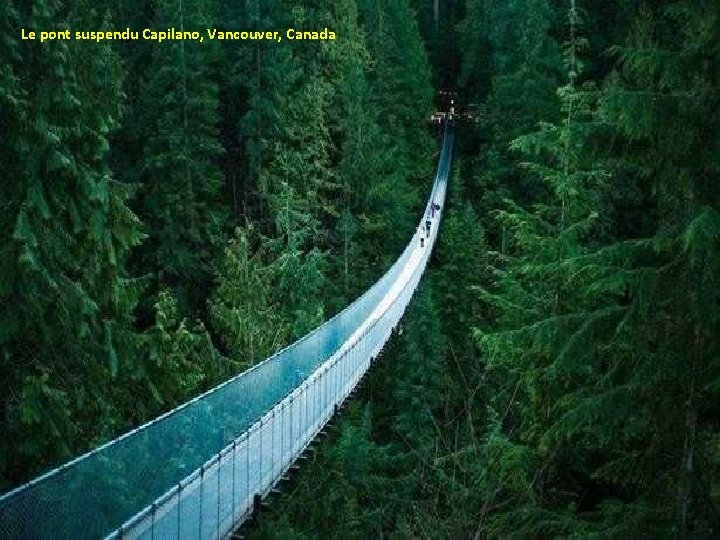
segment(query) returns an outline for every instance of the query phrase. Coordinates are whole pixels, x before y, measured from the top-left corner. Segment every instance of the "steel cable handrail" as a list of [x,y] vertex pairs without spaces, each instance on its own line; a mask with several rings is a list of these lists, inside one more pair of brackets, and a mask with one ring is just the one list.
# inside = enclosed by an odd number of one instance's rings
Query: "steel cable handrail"
[[[447,127],[433,187],[420,226],[429,218],[433,224],[424,249],[419,249],[420,228],[392,267],[354,303],[307,335],[257,365],[150,422],[0,497],[0,538],[53,537],[94,538],[105,536],[192,537],[221,537],[230,533],[252,508],[255,497],[266,494],[342,402],[375,358],[403,313],[421,277],[437,234],[440,212],[433,214],[431,204],[444,201],[452,148],[453,131]],[[215,520],[208,516],[216,506]],[[244,469],[244,483],[238,479]]]

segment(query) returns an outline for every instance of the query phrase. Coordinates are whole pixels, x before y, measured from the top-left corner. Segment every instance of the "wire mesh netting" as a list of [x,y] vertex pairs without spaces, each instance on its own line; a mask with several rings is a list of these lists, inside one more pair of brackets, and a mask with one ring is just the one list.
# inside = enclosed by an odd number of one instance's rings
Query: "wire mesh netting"
[[228,535],[252,508],[257,496],[265,495],[313,438],[361,378],[403,314],[422,275],[437,233],[440,213],[433,210],[433,204],[444,202],[454,134],[448,127],[445,134],[435,182],[419,228],[399,258],[382,278],[346,309],[303,338],[254,367],[155,420],[7,494],[0,497],[0,538],[100,538],[108,535],[153,538],[216,538]]

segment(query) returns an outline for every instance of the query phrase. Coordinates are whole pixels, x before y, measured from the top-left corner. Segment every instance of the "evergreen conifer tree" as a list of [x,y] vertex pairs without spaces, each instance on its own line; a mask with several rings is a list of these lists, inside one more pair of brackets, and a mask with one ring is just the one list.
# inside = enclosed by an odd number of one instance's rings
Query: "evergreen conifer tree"
[[[89,437],[114,422],[113,384],[132,354],[131,315],[136,302],[137,286],[127,276],[124,264],[128,251],[140,243],[139,221],[126,205],[130,190],[114,181],[107,167],[108,132],[120,119],[122,73],[117,55],[105,44],[93,49],[71,42],[57,41],[48,46],[35,41],[17,42],[17,27],[60,28],[69,17],[87,24],[99,21],[96,13],[82,1],[64,9],[59,2],[45,0],[28,5],[11,2],[2,13],[3,58],[0,121],[5,135],[0,140],[0,158],[5,174],[0,196],[5,236],[0,263],[0,329],[4,437],[0,447],[3,482],[19,480],[15,475],[38,471],[39,464],[54,462],[84,448]],[[22,439],[21,447],[11,443]]]
[[[143,269],[155,272],[160,283],[172,289],[185,309],[197,308],[208,294],[216,255],[224,238],[224,228],[228,216],[227,207],[219,198],[223,179],[217,163],[224,150],[217,136],[218,87],[210,77],[211,45],[175,40],[154,45],[147,81],[142,91],[144,118],[148,126],[142,168],[143,191],[139,199],[141,206],[140,214],[145,224],[149,237],[142,250]],[[159,27],[177,26],[179,30],[206,26],[211,21],[215,7],[212,2],[189,0],[162,0],[157,6],[156,23]]]

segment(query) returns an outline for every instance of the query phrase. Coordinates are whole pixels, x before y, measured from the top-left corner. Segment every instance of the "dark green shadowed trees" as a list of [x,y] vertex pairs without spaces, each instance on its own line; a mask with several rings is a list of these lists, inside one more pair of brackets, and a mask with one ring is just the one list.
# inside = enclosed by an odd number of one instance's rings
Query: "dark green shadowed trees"
[[131,314],[137,300],[138,288],[124,270],[128,250],[140,244],[140,222],[126,205],[130,190],[115,180],[107,168],[108,133],[120,121],[122,72],[118,55],[106,44],[92,48],[72,42],[57,41],[50,46],[18,39],[17,27],[55,28],[68,16],[87,24],[99,20],[86,3],[78,2],[75,10],[63,8],[59,2],[43,1],[30,4],[13,3],[2,8],[2,67],[0,159],[3,175],[0,199],[4,232],[0,264],[0,376],[4,411],[0,455],[3,485],[39,471],[45,462],[70,458],[83,444],[77,443],[102,433],[114,423],[115,379],[132,348]]
[[[144,140],[143,157],[140,167],[141,196],[139,213],[146,225],[148,237],[140,253],[144,261],[143,268],[155,272],[160,285],[171,288],[187,309],[196,309],[208,295],[216,259],[223,241],[229,206],[220,196],[223,179],[218,163],[223,150],[218,131],[218,85],[211,77],[213,43],[201,44],[181,40],[164,42],[153,46],[151,60],[141,92],[140,109],[145,126],[142,133]],[[160,28],[176,25],[178,30],[202,28],[214,21],[214,3],[189,0],[163,0],[156,6],[155,25]]]
[[717,92],[711,71],[716,63],[718,9],[705,5],[669,4],[639,11],[628,37],[610,51],[616,63],[603,87],[575,82],[584,78],[579,61],[584,45],[581,11],[569,3],[569,38],[564,54],[571,83],[560,89],[562,123],[540,125],[540,130],[516,139],[510,147],[530,159],[521,165],[548,187],[547,195],[525,209],[512,202],[497,217],[510,234],[504,261],[484,298],[499,312],[495,324],[478,332],[478,340],[496,386],[494,406],[498,419],[487,438],[485,450],[487,485],[504,486],[493,493],[492,503],[500,508],[488,515],[487,530],[492,536],[502,534],[623,537],[640,531],[655,536],[711,536],[718,526],[713,466],[717,459],[718,316],[718,225],[716,175]]
[[[8,488],[138,425],[267,357],[344,308],[386,270],[410,238],[431,180],[437,145],[425,121],[434,107],[432,82],[458,91],[458,106],[473,104],[478,123],[458,123],[453,172],[439,241],[413,307],[359,396],[317,456],[249,534],[258,536],[529,537],[717,537],[720,526],[720,352],[719,82],[720,8],[713,1],[433,0],[302,2],[290,0],[10,1],[0,6],[0,254],[0,489]],[[22,41],[19,29],[118,29],[199,30],[331,29],[336,41],[74,43]]]
[[[369,402],[342,421],[340,433],[278,504],[281,511],[262,519],[257,535],[326,534],[321,515],[307,504],[334,508],[333,520],[346,536],[509,537],[715,537],[720,526],[718,391],[718,275],[718,91],[719,13],[711,2],[578,2],[521,0],[501,4],[468,0],[458,32],[463,60],[458,89],[465,100],[479,103],[480,122],[458,130],[461,191],[453,191],[441,238],[431,301],[423,294],[409,314],[403,348],[390,351],[386,359],[400,368],[392,376],[382,363],[361,397]],[[372,29],[387,28],[388,13],[369,3],[362,12]],[[347,459],[363,459],[361,479],[347,468]],[[424,31],[432,33],[431,14],[423,13]],[[428,324],[438,308],[442,314],[440,326]],[[432,2],[416,2],[419,9],[432,9]]]

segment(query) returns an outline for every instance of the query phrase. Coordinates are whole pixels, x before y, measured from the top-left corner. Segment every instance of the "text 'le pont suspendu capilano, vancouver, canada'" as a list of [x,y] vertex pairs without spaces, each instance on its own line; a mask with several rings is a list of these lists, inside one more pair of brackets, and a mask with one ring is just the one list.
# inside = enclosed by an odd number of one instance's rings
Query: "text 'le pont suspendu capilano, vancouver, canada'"
[[29,31],[25,29],[21,29],[21,36],[23,40],[37,40],[41,42],[62,40],[91,41],[111,41],[144,40],[160,42],[181,40],[202,42],[206,39],[210,41],[271,41],[280,42],[283,38],[294,41],[327,41],[336,39],[336,33],[325,28],[321,30],[301,30],[290,28],[283,31],[272,30],[260,31],[232,31],[213,29],[207,29],[203,32],[199,31],[179,31],[174,28],[163,30],[146,29],[135,31],[127,28],[121,31],[77,31],[73,33],[69,30],[49,31]]

